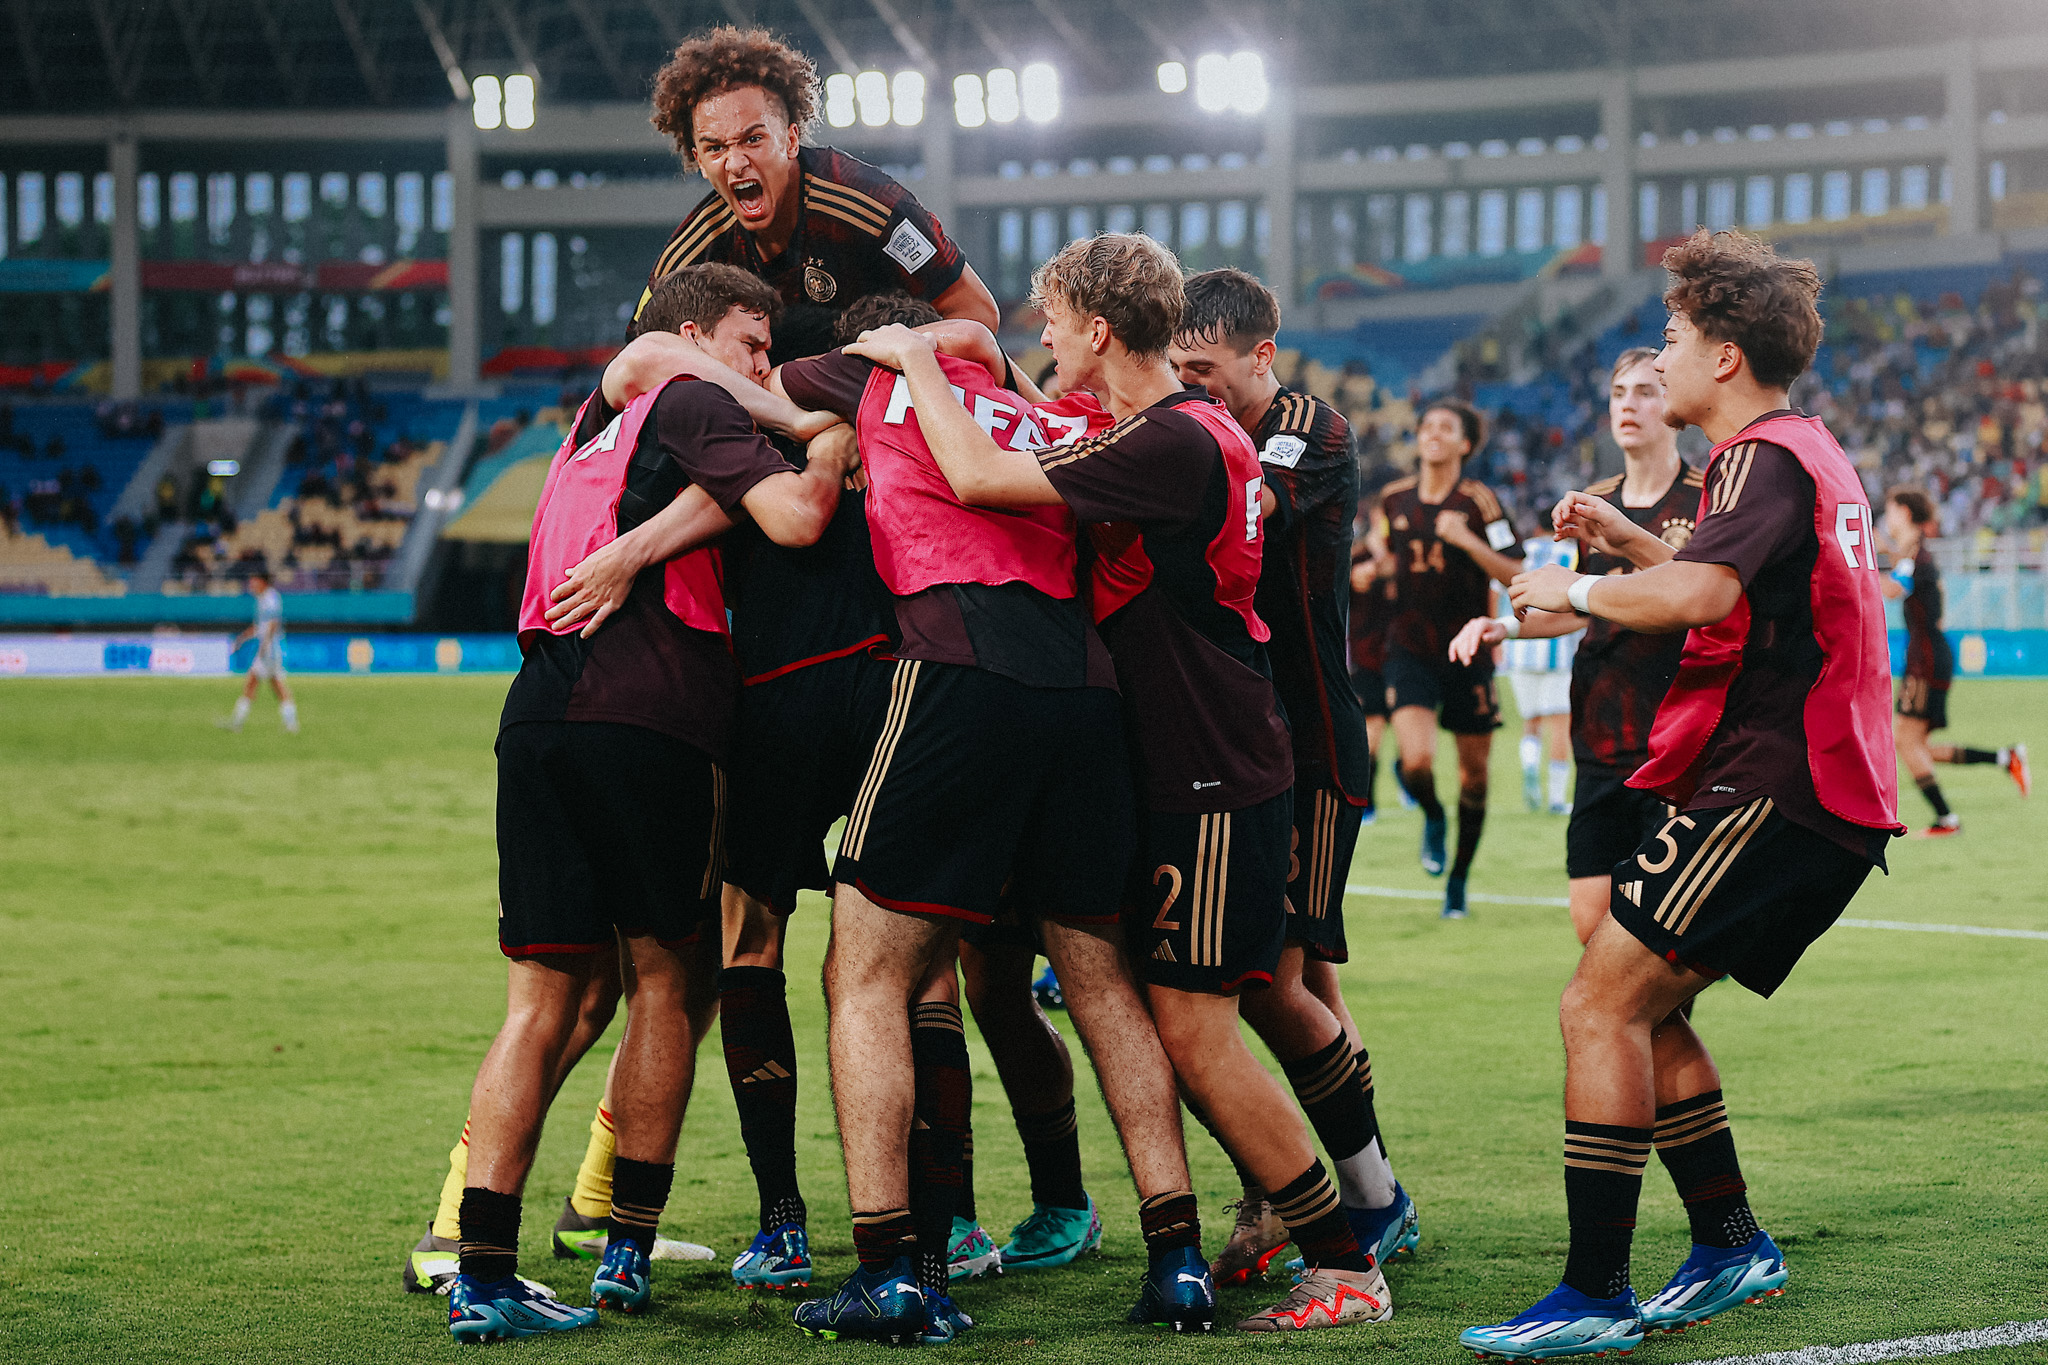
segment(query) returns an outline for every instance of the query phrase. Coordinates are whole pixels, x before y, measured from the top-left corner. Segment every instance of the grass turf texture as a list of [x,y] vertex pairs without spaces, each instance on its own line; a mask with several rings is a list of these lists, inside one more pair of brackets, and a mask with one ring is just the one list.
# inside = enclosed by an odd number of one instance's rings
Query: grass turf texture
[[[0,777],[0,997],[8,1001],[0,1059],[0,1360],[403,1362],[452,1358],[443,1300],[401,1294],[398,1265],[430,1214],[477,1063],[501,1017],[504,967],[494,945],[493,734],[503,678],[300,679],[306,733],[282,736],[267,697],[239,737],[212,728],[234,684],[178,680],[8,681]],[[1696,1018],[1720,1060],[1753,1201],[1793,1266],[1789,1295],[1642,1349],[1648,1362],[1888,1338],[2047,1316],[2048,942],[1837,929],[1819,943],[1774,1003],[1724,984],[1703,998]],[[1577,951],[1561,908],[1475,904],[1470,922],[1442,924],[1430,902],[1353,897],[1347,989],[1372,1051],[1390,1152],[1422,1215],[1420,1259],[1392,1266],[1393,1322],[1294,1338],[1175,1339],[1121,1324],[1144,1263],[1128,1178],[1092,1082],[1081,1090],[1088,1181],[1106,1216],[1105,1251],[1070,1268],[963,1288],[959,1299],[984,1325],[949,1351],[976,1359],[1078,1361],[1247,1357],[1458,1359],[1457,1331],[1516,1312],[1557,1282],[1565,1253],[1555,1001]],[[2048,930],[2040,869],[2042,802],[2023,804],[1997,768],[1941,770],[1969,833],[1948,842],[1899,842],[1850,915]],[[802,1341],[787,1320],[794,1299],[733,1290],[722,1263],[656,1266],[657,1308],[646,1318],[498,1349],[528,1360],[782,1360],[874,1349]],[[807,896],[792,931],[791,996],[803,1064],[800,1157],[824,1287],[852,1267],[846,1205],[825,1079],[821,900]],[[665,1229],[734,1255],[752,1231],[754,1197],[715,1037],[705,1047]],[[612,1038],[567,1083],[529,1186],[522,1269],[583,1304],[592,1267],[551,1260],[545,1239],[579,1160]],[[1495,747],[1494,808],[1472,883],[1475,893],[1562,896],[1562,819],[1522,812],[1512,728]],[[1029,1208],[1021,1151],[988,1056],[972,1031],[980,1216],[997,1237]],[[2048,683],[1963,683],[1952,734],[1980,745],[2024,737],[2048,755]],[[1363,834],[1352,882],[1419,888],[1417,815],[1400,812],[1384,775],[1382,823]],[[1637,1247],[1637,1289],[1653,1292],[1684,1254],[1684,1222],[1667,1178],[1651,1163]],[[1190,1144],[1211,1255],[1227,1235],[1230,1167],[1192,1123]],[[1247,1312],[1281,1295],[1280,1280],[1225,1294],[1225,1313]],[[1983,1352],[1975,1360],[2048,1360],[2039,1346]],[[1906,786],[1908,818],[1925,824],[1924,802]],[[1445,744],[1439,789],[1454,788]]]

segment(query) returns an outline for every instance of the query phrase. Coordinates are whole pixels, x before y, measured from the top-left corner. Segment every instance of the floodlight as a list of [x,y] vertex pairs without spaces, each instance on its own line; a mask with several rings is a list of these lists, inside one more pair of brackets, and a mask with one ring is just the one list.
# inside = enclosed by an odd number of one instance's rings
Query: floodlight
[[471,82],[473,101],[473,119],[476,127],[481,130],[490,130],[498,128],[502,121],[502,90],[498,78],[490,75],[480,75]]
[[1229,74],[1232,93],[1231,107],[1240,113],[1248,115],[1259,113],[1267,106],[1270,93],[1261,55],[1254,51],[1240,50],[1229,57]]
[[1059,77],[1055,67],[1043,62],[1026,65],[1020,74],[1021,99],[1022,109],[1026,117],[1035,123],[1048,123],[1058,116],[1060,105]]
[[852,76],[842,73],[835,73],[827,78],[825,84],[827,121],[831,126],[841,128],[850,126],[856,121],[855,98],[855,83]]
[[917,126],[924,118],[925,76],[917,70],[903,70],[894,75],[891,87],[891,106],[894,123],[906,127]]
[[1222,113],[1231,106],[1230,73],[1229,59],[1219,53],[1207,53],[1198,57],[1195,68],[1195,89],[1197,105],[1205,112]]
[[959,126],[964,129],[979,128],[987,122],[987,113],[984,100],[982,79],[970,73],[956,77],[953,83],[955,118]]
[[1021,113],[1017,74],[1008,68],[996,68],[989,72],[987,78],[987,116],[994,123],[1013,123]]
[[503,85],[504,119],[506,126],[515,130],[529,129],[534,125],[535,83],[530,75],[521,73],[507,77]]
[[1159,89],[1164,93],[1175,94],[1186,92],[1188,84],[1188,73],[1184,64],[1178,61],[1169,61],[1159,65],[1157,69],[1157,81]]

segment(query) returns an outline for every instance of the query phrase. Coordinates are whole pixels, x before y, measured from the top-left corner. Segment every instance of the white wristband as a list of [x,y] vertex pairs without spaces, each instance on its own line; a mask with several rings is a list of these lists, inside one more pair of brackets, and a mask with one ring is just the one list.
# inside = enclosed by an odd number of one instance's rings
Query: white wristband
[[1590,616],[1592,614],[1589,602],[1591,587],[1598,581],[1597,576],[1582,573],[1572,582],[1567,592],[1568,602],[1577,613]]
[[1520,618],[1510,613],[1493,619],[1494,623],[1502,627],[1506,638],[1511,640],[1519,637],[1521,626]]

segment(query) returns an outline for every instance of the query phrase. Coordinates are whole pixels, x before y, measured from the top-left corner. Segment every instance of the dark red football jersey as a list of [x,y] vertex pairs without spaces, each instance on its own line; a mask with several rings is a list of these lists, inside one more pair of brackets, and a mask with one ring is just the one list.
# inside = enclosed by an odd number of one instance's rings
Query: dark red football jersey
[[1435,527],[1440,512],[1463,513],[1472,529],[1500,552],[1518,556],[1520,538],[1493,492],[1477,480],[1461,479],[1439,505],[1422,502],[1416,475],[1389,483],[1383,491],[1382,509],[1387,519],[1387,543],[1397,562],[1395,600],[1388,638],[1389,647],[1401,649],[1432,664],[1443,664],[1451,638],[1473,617],[1489,615],[1489,574],[1469,554],[1437,538]]
[[1904,675],[1938,688],[1949,687],[1953,674],[1953,653],[1941,627],[1944,606],[1939,567],[1923,543],[1913,558],[1893,567],[1893,577],[1909,589],[1901,604],[1908,635]]
[[[1572,667],[1572,736],[1576,760],[1631,772],[1649,758],[1648,742],[1658,709],[1677,671],[1685,633],[1643,634],[1595,617],[1582,635]],[[1630,519],[1676,549],[1683,549],[1696,529],[1703,478],[1698,470],[1685,466],[1655,505],[1629,508],[1620,503],[1623,479],[1620,475],[1591,484],[1586,491],[1619,507]],[[1582,546],[1579,570],[1592,575],[1625,574],[1634,568],[1630,563]]]

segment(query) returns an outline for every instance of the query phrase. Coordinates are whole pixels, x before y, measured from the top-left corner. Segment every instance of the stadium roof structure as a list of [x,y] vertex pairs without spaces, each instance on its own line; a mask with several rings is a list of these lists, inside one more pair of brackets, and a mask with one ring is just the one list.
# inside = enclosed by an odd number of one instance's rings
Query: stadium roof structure
[[1712,7],[1624,0],[974,0],[0,0],[0,112],[94,113],[147,108],[421,108],[467,97],[465,72],[527,71],[548,101],[641,100],[665,52],[688,33],[720,23],[762,24],[787,34],[829,70],[917,67],[937,74],[1038,60],[1053,61],[1076,92],[1114,93],[1161,61],[1191,61],[1197,52],[1254,47],[1288,79],[1350,82],[1555,71],[1950,41],[2038,27],[2039,5],[2030,0],[1721,0]]

